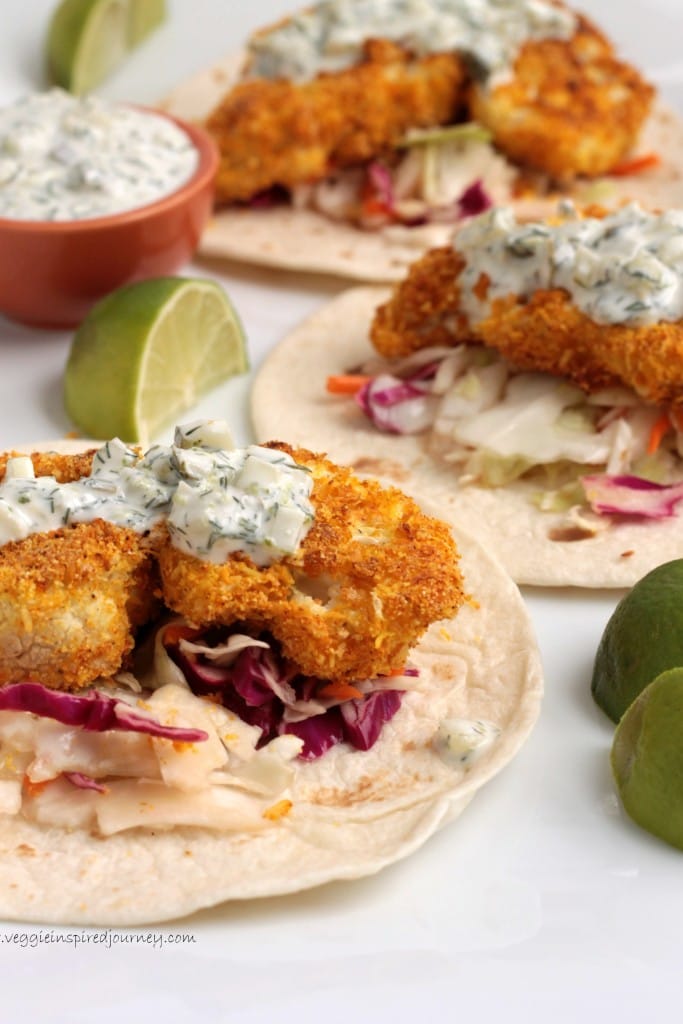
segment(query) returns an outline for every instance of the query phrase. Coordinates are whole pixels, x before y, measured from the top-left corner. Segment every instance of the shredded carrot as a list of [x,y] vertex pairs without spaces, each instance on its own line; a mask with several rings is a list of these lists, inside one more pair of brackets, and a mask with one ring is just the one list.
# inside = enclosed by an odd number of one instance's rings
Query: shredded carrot
[[362,693],[357,687],[343,681],[332,681],[321,687],[317,694],[323,697],[340,700],[359,699],[363,697]]
[[651,152],[625,160],[611,168],[610,175],[615,176],[626,176],[640,173],[646,170],[659,166],[661,162],[661,157],[656,152]]
[[292,801],[287,799],[284,799],[279,801],[270,807],[263,811],[263,817],[268,820],[275,821],[287,815],[293,806]]
[[361,212],[364,217],[383,216],[391,220],[392,216],[392,209],[383,201],[371,196],[363,199],[361,203]]
[[648,441],[647,450],[648,454],[653,454],[659,449],[661,442],[664,437],[671,429],[671,421],[668,412],[663,412],[654,423],[651,429]]
[[165,627],[163,634],[163,643],[169,645],[177,645],[181,639],[192,639],[198,636],[200,631],[183,624],[175,623],[171,623]]
[[330,394],[351,395],[357,393],[362,387],[372,379],[370,376],[359,374],[341,374],[327,377],[326,389]]
[[35,782],[31,781],[27,775],[25,775],[23,781],[23,788],[26,795],[32,798],[40,794],[55,779],[51,779]]

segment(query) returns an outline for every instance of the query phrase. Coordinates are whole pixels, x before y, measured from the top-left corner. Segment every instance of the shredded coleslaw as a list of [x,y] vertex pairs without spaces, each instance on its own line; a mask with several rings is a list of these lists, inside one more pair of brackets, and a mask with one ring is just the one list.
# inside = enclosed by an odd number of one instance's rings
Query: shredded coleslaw
[[401,434],[427,433],[430,451],[458,470],[460,485],[503,486],[521,478],[538,484],[538,503],[544,510],[563,511],[582,504],[601,516],[625,515],[653,519],[674,516],[683,497],[683,419],[673,411],[667,412],[643,402],[628,388],[608,388],[588,395],[572,384],[548,374],[516,371],[505,359],[493,351],[477,345],[461,345],[454,348],[426,348],[403,359],[378,364],[376,360],[368,367],[369,377],[355,395],[359,407],[380,431]]

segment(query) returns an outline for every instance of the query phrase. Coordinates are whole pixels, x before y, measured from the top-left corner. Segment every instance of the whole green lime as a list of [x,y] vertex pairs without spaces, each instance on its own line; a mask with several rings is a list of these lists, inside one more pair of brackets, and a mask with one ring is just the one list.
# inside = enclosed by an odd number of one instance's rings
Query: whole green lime
[[679,848],[683,848],[683,668],[675,668],[658,675],[641,693],[624,713],[615,733],[611,755],[611,765],[622,803],[629,816],[643,828]]
[[662,564],[642,578],[619,603],[605,628],[595,658],[591,687],[595,702],[617,723],[628,707],[648,684],[667,669],[683,666],[683,558]]

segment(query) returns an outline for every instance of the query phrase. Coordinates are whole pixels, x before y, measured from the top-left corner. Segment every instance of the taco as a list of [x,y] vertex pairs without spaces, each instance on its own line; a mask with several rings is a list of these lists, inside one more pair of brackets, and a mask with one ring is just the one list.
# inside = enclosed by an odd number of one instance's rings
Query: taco
[[582,216],[567,205],[554,222],[518,223],[511,208],[488,211],[461,229],[453,245],[426,253],[393,292],[372,288],[350,290],[316,314],[274,349],[258,374],[252,395],[252,415],[257,438],[275,428],[292,443],[308,431],[334,458],[397,482],[409,492],[449,503],[458,522],[498,556],[517,582],[540,585],[629,586],[659,563],[683,555],[683,211],[650,214],[633,204],[606,215]]
[[[139,453],[116,441],[82,454],[37,453],[4,461],[0,528],[16,537],[0,546],[0,801],[0,914],[6,918],[58,923],[128,925],[171,919],[226,901],[294,892],[330,881],[368,875],[416,850],[436,830],[460,814],[477,790],[514,756],[537,719],[542,687],[540,661],[528,615],[514,585],[498,565],[461,531],[424,512],[400,491],[362,480],[318,455],[280,445],[228,451],[224,428],[205,422],[178,430],[175,444]],[[43,533],[29,532],[38,515]]]
[[173,113],[202,122],[217,140],[222,156],[217,181],[217,211],[201,242],[202,253],[293,269],[327,272],[369,281],[396,280],[422,251],[446,242],[466,219],[491,205],[514,201],[525,215],[536,216],[564,193],[613,205],[630,196],[662,206],[681,194],[674,156],[683,141],[683,127],[673,114],[653,101],[653,90],[632,67],[619,60],[607,38],[583,16],[557,3],[482,3],[475,9],[459,0],[432,0],[416,5],[404,0],[327,1],[253,35],[243,55],[235,55],[178,87],[161,105]]

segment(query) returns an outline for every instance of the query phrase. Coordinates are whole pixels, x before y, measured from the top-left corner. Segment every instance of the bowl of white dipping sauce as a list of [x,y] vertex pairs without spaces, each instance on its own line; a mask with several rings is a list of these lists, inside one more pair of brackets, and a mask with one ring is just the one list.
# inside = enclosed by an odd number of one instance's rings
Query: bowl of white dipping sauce
[[218,153],[214,142],[202,129],[151,109],[111,104],[96,96],[75,97],[57,88],[26,97],[0,110],[0,312],[21,322],[48,327],[73,326],[80,322],[95,302],[109,292],[131,281],[173,273],[193,255],[212,208]]

